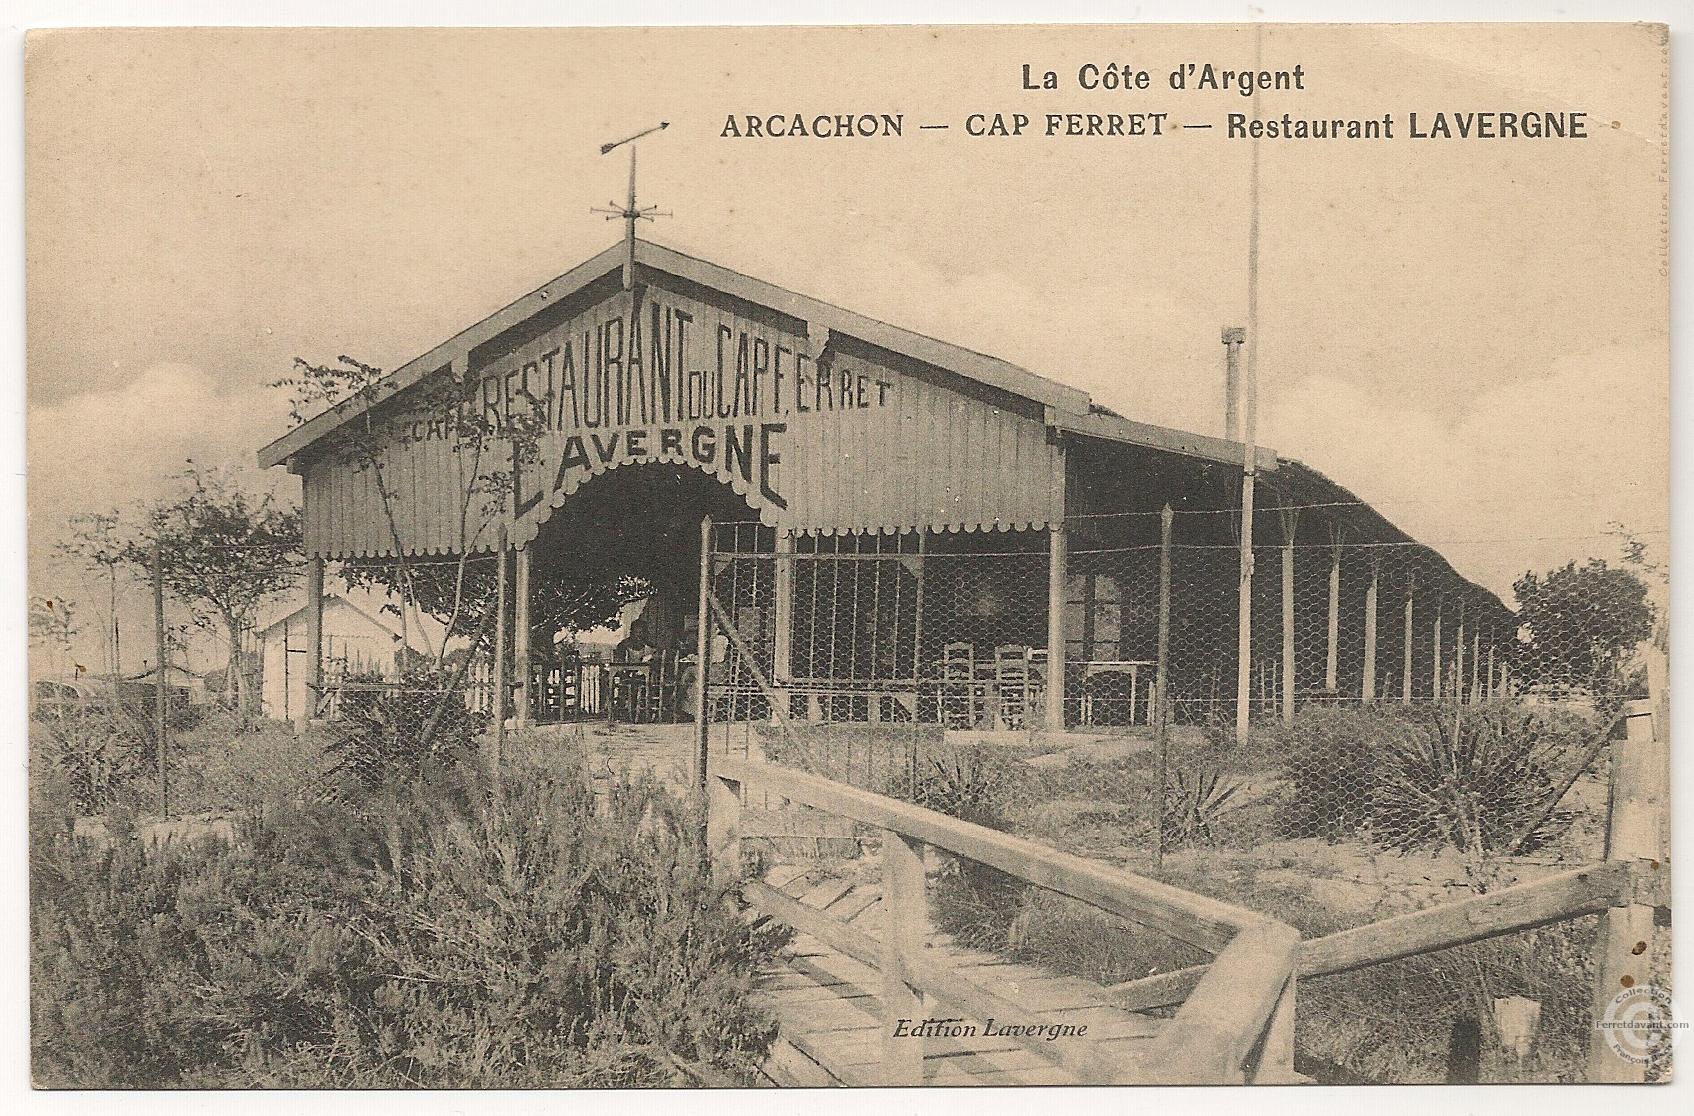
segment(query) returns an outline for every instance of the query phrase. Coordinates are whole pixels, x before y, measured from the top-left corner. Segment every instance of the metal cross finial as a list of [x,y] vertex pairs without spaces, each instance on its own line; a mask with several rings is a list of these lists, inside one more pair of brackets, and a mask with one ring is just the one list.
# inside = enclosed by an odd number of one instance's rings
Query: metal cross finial
[[633,289],[635,261],[635,229],[637,221],[643,219],[651,220],[661,216],[672,216],[670,212],[660,212],[656,206],[638,207],[636,192],[636,149],[633,145],[634,141],[653,133],[668,128],[669,121],[662,121],[657,125],[623,139],[601,145],[600,152],[604,155],[626,144],[631,145],[627,204],[620,208],[615,201],[608,203],[608,208],[591,208],[592,213],[606,214],[606,220],[623,219],[626,224],[626,256],[623,271],[623,287],[627,290]]

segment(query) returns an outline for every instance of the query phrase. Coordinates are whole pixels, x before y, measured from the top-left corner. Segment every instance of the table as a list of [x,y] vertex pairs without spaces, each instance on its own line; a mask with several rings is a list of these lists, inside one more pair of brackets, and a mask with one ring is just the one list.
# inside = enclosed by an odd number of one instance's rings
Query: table
[[[1089,692],[1087,684],[1088,679],[1104,674],[1127,675],[1129,680],[1128,690],[1129,724],[1135,724],[1139,689],[1138,678],[1140,668],[1156,666],[1151,660],[1093,660],[1078,664],[1083,666],[1083,684],[1081,696],[1081,720],[1084,725],[1093,724],[1093,697]],[[1151,722],[1151,711],[1149,707],[1147,722]]]
[[[651,678],[651,662],[635,663],[608,663],[603,665],[606,683],[605,700],[607,724],[615,722],[620,697],[631,692],[644,690]],[[630,699],[630,717],[632,721],[637,720],[639,715],[639,696]]]

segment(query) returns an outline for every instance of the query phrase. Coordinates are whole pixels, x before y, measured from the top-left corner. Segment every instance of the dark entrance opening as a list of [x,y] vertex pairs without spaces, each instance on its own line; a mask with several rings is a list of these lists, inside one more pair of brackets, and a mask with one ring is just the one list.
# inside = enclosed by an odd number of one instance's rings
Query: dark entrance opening
[[[624,466],[591,479],[544,523],[530,548],[531,700],[535,719],[545,721],[607,715],[630,720],[675,720],[689,715],[696,636],[701,520],[705,515],[722,524],[756,524],[757,512],[727,485],[698,470],[670,463]],[[576,641],[585,629],[617,624],[620,606],[642,601],[639,630],[648,650],[615,652],[604,644],[592,648]]]

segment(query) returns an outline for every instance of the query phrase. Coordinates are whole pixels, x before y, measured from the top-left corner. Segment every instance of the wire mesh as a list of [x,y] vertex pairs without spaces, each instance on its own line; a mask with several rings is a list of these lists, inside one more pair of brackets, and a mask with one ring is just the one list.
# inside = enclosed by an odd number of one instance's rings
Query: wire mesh
[[[717,744],[1133,868],[1292,922],[1313,937],[1606,859],[1609,767],[1625,698],[1641,688],[1630,656],[1654,616],[1639,583],[1578,567],[1518,583],[1519,611],[1459,577],[1426,547],[1353,539],[1311,509],[1269,509],[1255,524],[1243,625],[1240,515],[1210,510],[1076,517],[1056,549],[1047,531],[781,537],[766,527],[719,526],[712,567],[718,626],[730,644],[714,667],[710,715]],[[1580,1080],[1592,1022],[1589,917],[1313,982],[1301,1002],[1300,1050],[1329,1079],[1432,1080],[1472,1071],[1485,1080]],[[1093,962],[1071,942],[1078,918],[1018,887],[1003,895],[956,864],[936,915],[983,946],[1083,974]],[[1117,970],[1149,972],[1194,963],[1180,948],[1126,938]],[[1540,1035],[1526,1048],[1509,1031],[1513,1003],[1538,1003]],[[1062,686],[1051,649],[1062,632]]]

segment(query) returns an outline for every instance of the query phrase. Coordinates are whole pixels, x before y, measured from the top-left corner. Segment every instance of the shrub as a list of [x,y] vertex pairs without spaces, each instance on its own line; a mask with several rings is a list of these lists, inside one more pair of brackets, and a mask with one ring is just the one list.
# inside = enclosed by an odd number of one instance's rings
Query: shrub
[[369,684],[373,688],[348,690],[342,695],[335,739],[326,748],[334,763],[331,774],[370,790],[438,768],[451,767],[473,752],[476,737],[484,730],[485,715],[468,710],[450,670],[425,667],[406,671],[396,687],[380,686],[380,675],[357,675],[348,681]]
[[1197,763],[1188,769],[1176,768],[1169,772],[1164,789],[1163,829],[1166,847],[1189,845],[1214,845],[1218,843],[1220,824],[1241,805],[1241,784],[1210,765]]
[[38,1085],[92,1087],[248,1086],[397,1087],[639,1086],[743,1081],[762,1060],[775,1029],[748,1001],[753,976],[781,944],[776,932],[749,927],[698,855],[684,808],[650,779],[615,782],[600,813],[582,782],[519,771],[491,787],[470,766],[354,800],[281,809],[255,822],[240,848],[172,847],[146,859],[133,841],[103,851],[39,845],[33,866],[32,970],[33,1068]]
[[1498,702],[1474,706],[1383,707],[1361,710],[1314,708],[1301,711],[1292,725],[1263,730],[1266,751],[1280,751],[1292,792],[1282,818],[1285,836],[1339,839],[1362,834],[1384,847],[1404,850],[1450,847],[1476,857],[1534,849],[1554,839],[1572,824],[1569,811],[1556,810],[1533,826],[1521,850],[1512,847],[1518,834],[1535,823],[1561,782],[1583,758],[1583,749],[1596,728],[1590,719],[1513,702]]
[[138,781],[150,777],[156,753],[153,736],[138,719],[100,709],[67,712],[31,722],[30,733],[38,766],[31,776],[59,779],[72,813],[100,813],[118,804]]

